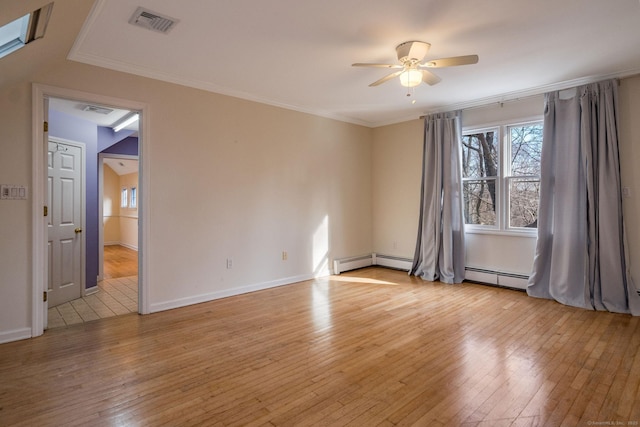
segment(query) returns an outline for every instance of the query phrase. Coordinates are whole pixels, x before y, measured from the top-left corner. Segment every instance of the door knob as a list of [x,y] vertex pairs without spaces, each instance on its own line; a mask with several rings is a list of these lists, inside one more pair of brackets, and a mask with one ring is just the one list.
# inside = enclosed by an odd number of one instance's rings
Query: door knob
[[76,234],[80,233],[82,232],[82,228],[75,228],[75,230],[74,230]]

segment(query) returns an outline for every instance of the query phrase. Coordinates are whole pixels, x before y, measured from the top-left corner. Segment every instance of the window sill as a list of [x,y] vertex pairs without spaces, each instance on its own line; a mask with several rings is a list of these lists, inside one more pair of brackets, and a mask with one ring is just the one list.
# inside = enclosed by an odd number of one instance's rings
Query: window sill
[[465,227],[465,234],[475,234],[494,235],[516,237],[533,238],[533,239],[537,238],[537,229],[525,230],[504,230],[484,228],[475,228]]

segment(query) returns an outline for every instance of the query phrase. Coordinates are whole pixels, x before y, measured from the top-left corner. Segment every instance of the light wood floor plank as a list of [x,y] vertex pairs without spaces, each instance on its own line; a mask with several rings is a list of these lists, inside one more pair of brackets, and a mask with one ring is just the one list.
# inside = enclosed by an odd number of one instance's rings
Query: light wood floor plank
[[[585,425],[611,421],[632,425],[640,415],[640,319],[631,316],[582,310],[528,297],[526,293],[471,284],[453,285],[426,282],[394,270],[371,268],[144,316],[132,314],[47,330],[43,337],[0,345],[0,426],[64,425],[253,426],[325,425],[332,426],[530,426]],[[81,319],[88,309],[107,314],[112,297],[106,291],[69,307]],[[136,285],[128,279],[120,279],[118,293],[128,299]]]

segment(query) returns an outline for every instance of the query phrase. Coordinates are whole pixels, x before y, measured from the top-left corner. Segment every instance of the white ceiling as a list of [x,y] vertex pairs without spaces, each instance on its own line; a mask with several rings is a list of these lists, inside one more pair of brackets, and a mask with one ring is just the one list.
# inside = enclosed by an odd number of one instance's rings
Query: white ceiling
[[[125,118],[132,111],[128,110],[119,109],[112,107],[107,107],[95,104],[90,104],[83,102],[54,98],[49,98],[49,109],[55,111],[79,118],[83,120],[91,122],[99,126],[108,127],[113,127]],[[124,129],[138,131],[138,123],[137,121],[128,126]],[[105,108],[106,110],[101,113],[90,109],[87,111],[87,106]]]
[[132,173],[135,173],[139,171],[138,164],[138,160],[130,159],[116,158],[108,157],[104,157],[103,160],[106,165],[107,165],[119,175],[124,175]]
[[[471,106],[518,97],[610,77],[619,77],[640,73],[640,0],[634,0],[395,0],[324,0],[320,1],[280,0],[263,1],[249,0],[218,1],[204,0],[98,0],[69,55],[70,59],[104,67],[368,126],[377,126],[416,118],[426,112]],[[435,86],[419,85],[411,98],[396,79],[377,87],[367,87],[390,70],[350,67],[353,62],[396,62],[395,45],[408,40],[426,41],[432,45],[426,59],[473,54],[480,56],[479,64],[434,70],[443,80]],[[129,19],[138,5],[180,21],[167,35],[130,25]]]

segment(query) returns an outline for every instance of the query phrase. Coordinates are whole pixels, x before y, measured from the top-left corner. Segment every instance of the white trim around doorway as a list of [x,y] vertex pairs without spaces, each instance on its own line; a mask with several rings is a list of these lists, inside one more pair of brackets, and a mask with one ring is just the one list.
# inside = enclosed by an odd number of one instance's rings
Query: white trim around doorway
[[47,287],[47,222],[43,212],[47,197],[46,183],[47,171],[46,155],[43,124],[45,119],[44,103],[46,98],[61,98],[131,110],[140,111],[139,176],[140,197],[138,206],[139,212],[139,252],[138,311],[142,314],[150,313],[148,300],[149,290],[148,275],[147,245],[149,218],[149,179],[148,175],[150,154],[149,134],[149,121],[150,115],[149,106],[144,103],[69,89],[50,86],[34,83],[32,87],[32,235],[32,314],[31,337],[39,336],[44,332],[45,318],[43,295]]

